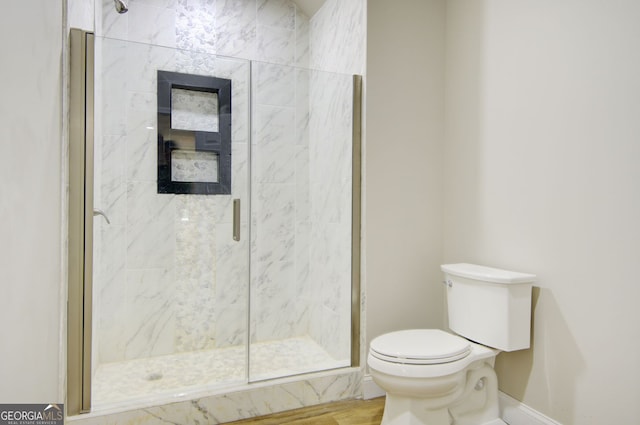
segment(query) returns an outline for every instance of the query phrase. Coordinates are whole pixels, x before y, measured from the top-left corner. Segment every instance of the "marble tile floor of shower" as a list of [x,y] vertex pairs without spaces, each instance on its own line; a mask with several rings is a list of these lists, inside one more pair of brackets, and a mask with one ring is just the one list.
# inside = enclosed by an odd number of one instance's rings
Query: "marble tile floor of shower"
[[[94,407],[105,407],[115,404],[165,395],[174,395],[194,390],[222,387],[226,385],[241,384],[246,381],[246,347],[242,346],[182,353],[169,355],[102,364],[97,367],[92,384],[92,400]],[[334,359],[310,337],[298,337],[251,344],[250,365],[250,379],[254,381],[349,366],[349,359]]]

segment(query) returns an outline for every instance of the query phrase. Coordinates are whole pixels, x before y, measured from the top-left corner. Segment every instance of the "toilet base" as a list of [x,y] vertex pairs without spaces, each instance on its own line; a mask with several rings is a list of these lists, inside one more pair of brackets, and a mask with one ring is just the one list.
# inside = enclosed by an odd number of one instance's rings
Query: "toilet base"
[[[451,376],[451,382],[447,382],[446,377],[442,377],[442,385],[435,387],[427,384],[440,382],[430,380],[426,381],[403,377],[397,377],[393,379],[372,369],[372,376],[387,393],[381,425],[506,425],[499,417],[499,412],[497,394],[497,377],[490,363],[482,360],[475,362],[463,371]],[[425,397],[424,388],[438,389],[440,393]],[[463,377],[461,383],[458,374]]]
[[[403,397],[397,398],[387,394],[381,425],[456,425],[458,423],[451,415],[447,408],[435,409],[436,410],[424,408],[424,401],[420,399],[414,399]],[[472,425],[509,425],[500,418],[490,420],[480,423],[475,423]]]
[[444,408],[434,410],[423,408],[424,401],[420,399],[415,399],[404,397],[395,397],[387,393],[381,425],[450,425],[451,421],[448,409]]

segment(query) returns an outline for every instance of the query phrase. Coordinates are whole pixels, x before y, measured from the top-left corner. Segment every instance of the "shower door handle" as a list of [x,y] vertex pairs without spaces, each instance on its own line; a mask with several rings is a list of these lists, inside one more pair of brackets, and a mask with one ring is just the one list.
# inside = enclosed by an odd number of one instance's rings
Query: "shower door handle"
[[240,199],[234,199],[233,202],[233,240],[238,241],[240,240]]

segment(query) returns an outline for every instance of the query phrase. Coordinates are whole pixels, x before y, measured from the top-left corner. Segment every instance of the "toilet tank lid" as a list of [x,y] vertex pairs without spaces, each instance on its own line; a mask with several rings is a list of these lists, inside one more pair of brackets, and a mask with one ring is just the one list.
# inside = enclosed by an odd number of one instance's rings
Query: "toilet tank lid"
[[465,263],[457,263],[455,264],[449,264],[441,265],[441,270],[447,274],[482,281],[506,284],[531,283],[536,281],[536,275],[532,274],[516,272],[499,269],[483,266]]

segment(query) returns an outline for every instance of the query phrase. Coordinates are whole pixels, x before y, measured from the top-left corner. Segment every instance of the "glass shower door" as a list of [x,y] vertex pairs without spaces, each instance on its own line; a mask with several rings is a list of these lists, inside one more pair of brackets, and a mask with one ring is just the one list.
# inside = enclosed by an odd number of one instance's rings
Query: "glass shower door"
[[249,118],[250,62],[243,60],[224,58],[208,54],[98,37],[96,41],[94,202],[97,215],[94,220],[93,406],[98,406],[165,394],[246,382],[249,261]]
[[252,62],[252,96],[251,227],[250,338],[249,380],[256,381],[342,367],[351,365],[352,275],[352,186],[353,76],[305,69],[268,63]]
[[352,300],[353,92],[353,76],[230,58],[97,36],[95,45],[93,235],[92,399],[94,408],[135,403],[166,396],[348,366],[352,358],[352,314],[360,304]]

